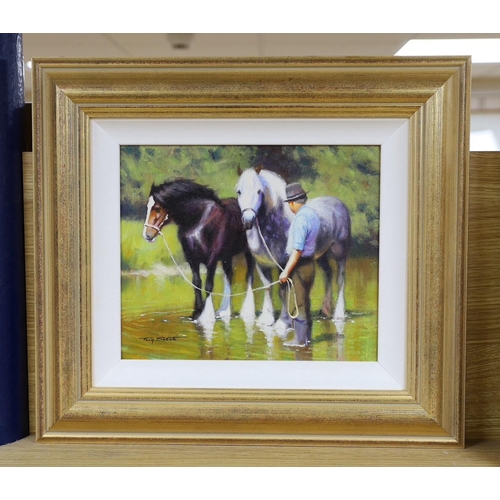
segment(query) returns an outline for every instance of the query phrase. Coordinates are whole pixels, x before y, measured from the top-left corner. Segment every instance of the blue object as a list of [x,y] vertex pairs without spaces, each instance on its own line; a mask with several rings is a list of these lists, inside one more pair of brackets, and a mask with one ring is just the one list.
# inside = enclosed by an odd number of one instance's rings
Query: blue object
[[22,161],[24,89],[22,42],[22,34],[0,34],[0,227],[0,446],[23,438],[29,434],[27,366],[24,248]]
[[317,213],[307,205],[305,205],[300,208],[295,217],[290,228],[287,245],[287,254],[290,255],[294,249],[303,252],[301,257],[311,257],[315,255],[316,243],[320,227],[320,219]]

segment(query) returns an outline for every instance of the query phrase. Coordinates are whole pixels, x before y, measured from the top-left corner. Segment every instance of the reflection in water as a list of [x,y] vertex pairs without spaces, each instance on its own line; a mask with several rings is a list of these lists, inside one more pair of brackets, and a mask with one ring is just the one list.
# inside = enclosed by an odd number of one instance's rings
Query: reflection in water
[[214,327],[210,325],[209,326],[205,326],[199,325],[199,330],[200,332],[203,336],[208,344],[212,344],[212,342],[214,334]]
[[[376,360],[376,333],[372,327],[377,315],[366,315],[357,319],[344,322],[334,321],[327,319],[316,319],[313,328],[313,340],[311,345],[306,347],[290,347],[283,344],[294,336],[292,330],[284,340],[272,327],[257,326],[256,323],[244,322],[238,318],[228,318],[219,320],[211,327],[203,326],[187,318],[167,313],[153,312],[149,314],[141,314],[138,319],[123,322],[123,358],[128,359],[239,359],[284,360],[288,359],[345,361],[350,360]],[[172,340],[168,344],[165,339]]]
[[312,354],[312,349],[310,346],[303,348],[294,348],[295,352],[295,360],[300,361],[310,361],[313,359]]
[[253,338],[255,333],[255,322],[245,321],[244,320],[244,324],[246,335],[246,340],[247,344],[251,344],[253,342]]
[[[377,259],[358,259],[350,262],[349,279],[346,294],[349,317],[346,321],[333,321],[318,314],[313,323],[313,341],[310,346],[301,348],[284,346],[284,342],[293,338],[293,330],[284,335],[278,335],[272,326],[260,326],[255,319],[245,321],[237,315],[201,324],[190,319],[193,292],[186,287],[185,281],[172,278],[160,279],[156,276],[122,277],[122,358],[135,359],[227,360],[286,360],[377,361]],[[318,292],[312,295],[313,310],[320,310],[323,292],[320,282]],[[233,304],[233,311],[241,310],[236,297]],[[167,341],[154,341],[158,339],[171,339]],[[280,304],[275,297],[275,307]]]
[[337,334],[337,335],[342,336],[344,335],[344,330],[346,321],[344,320],[333,320],[333,323],[335,327]]

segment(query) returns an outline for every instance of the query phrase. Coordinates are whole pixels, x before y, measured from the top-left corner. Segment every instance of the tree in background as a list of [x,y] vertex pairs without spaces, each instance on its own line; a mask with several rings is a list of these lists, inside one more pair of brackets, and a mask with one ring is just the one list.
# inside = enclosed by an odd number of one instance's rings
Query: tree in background
[[259,164],[283,177],[286,182],[300,181],[311,197],[330,195],[341,199],[349,209],[352,221],[353,253],[364,254],[378,253],[380,168],[380,148],[375,146],[268,146],[121,146],[121,213],[123,219],[142,220],[145,216],[146,205],[152,183],[157,184],[180,177],[187,178],[215,189],[221,198],[235,196],[234,189],[241,171]]

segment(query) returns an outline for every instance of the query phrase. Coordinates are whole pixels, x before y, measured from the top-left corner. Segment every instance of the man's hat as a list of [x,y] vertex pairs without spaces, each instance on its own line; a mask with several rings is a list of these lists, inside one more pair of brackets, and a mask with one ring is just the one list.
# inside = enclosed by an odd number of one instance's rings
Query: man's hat
[[307,194],[302,187],[300,183],[291,183],[286,186],[286,199],[283,201],[288,202],[295,201],[295,200],[303,198],[307,196]]

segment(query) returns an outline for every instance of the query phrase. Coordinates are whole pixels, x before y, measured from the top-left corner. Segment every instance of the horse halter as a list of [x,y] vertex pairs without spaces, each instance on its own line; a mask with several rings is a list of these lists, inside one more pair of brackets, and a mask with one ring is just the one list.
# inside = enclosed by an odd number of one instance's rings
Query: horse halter
[[[244,214],[246,211],[252,211],[254,215],[256,219],[258,215],[256,210],[255,209],[251,207],[248,207],[241,210],[241,218],[242,222],[244,222],[243,218]],[[259,189],[259,202],[260,202],[258,210],[262,207],[262,202],[263,194],[262,190]]]
[[[256,210],[250,207],[249,207],[242,210],[241,211],[241,221],[245,229],[251,229],[254,223],[254,221],[257,221],[257,214]],[[254,213],[254,218],[249,224],[247,228],[247,223],[245,220],[244,215],[246,211],[250,211]]]
[[161,232],[161,228],[167,223],[169,217],[167,213],[163,221],[158,225],[151,225],[153,224],[144,223],[144,227],[146,227],[154,229],[158,232]]
[[255,216],[257,216],[257,212],[253,208],[249,207],[247,208],[246,208],[242,210],[241,211],[241,212],[243,218],[243,214],[247,211],[251,211],[253,212]]

